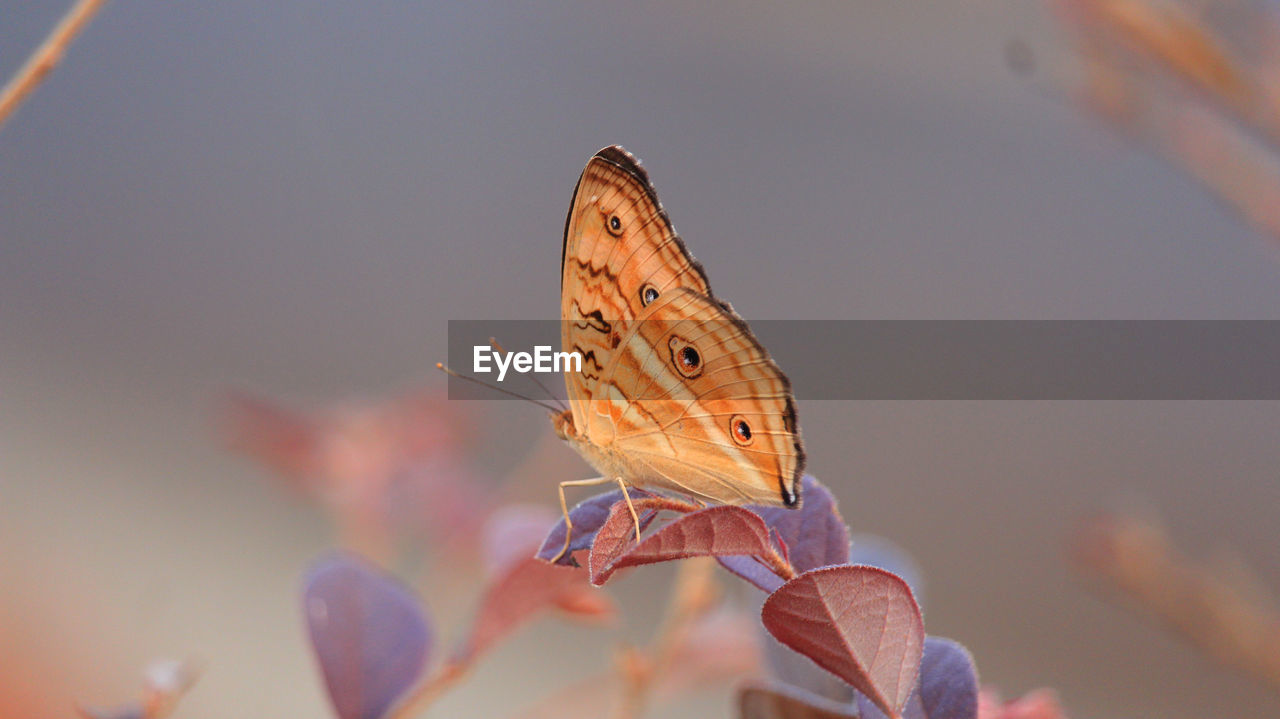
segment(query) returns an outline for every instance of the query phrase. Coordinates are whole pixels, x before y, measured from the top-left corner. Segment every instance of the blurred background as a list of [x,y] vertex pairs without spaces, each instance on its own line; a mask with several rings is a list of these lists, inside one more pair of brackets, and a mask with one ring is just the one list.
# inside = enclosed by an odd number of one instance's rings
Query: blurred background
[[[259,2],[183,3],[119,0],[108,4],[56,71],[0,133],[0,661],[8,716],[69,717],[75,701],[106,705],[135,695],[140,668],[156,656],[197,657],[205,670],[176,717],[330,716],[301,618],[298,581],[312,559],[339,541],[327,519],[220,438],[216,414],[227,390],[247,390],[310,411],[445,387],[431,366],[445,355],[447,319],[556,319],[563,218],[581,166],[601,146],[620,142],[644,161],[671,216],[718,292],[749,319],[1280,319],[1278,246],[1184,172],[1076,101],[1069,90],[1076,54],[1064,22],[1042,3],[652,2],[611,9],[588,4]],[[831,486],[852,529],[889,536],[912,553],[926,575],[926,628],[970,647],[984,680],[1012,695],[1050,685],[1074,717],[1277,716],[1277,696],[1092,593],[1071,572],[1066,545],[1077,519],[1118,502],[1161,514],[1177,542],[1195,555],[1238,554],[1272,589],[1280,585],[1280,403],[1265,402],[805,402],[799,408],[812,473]],[[440,716],[506,716],[609,655],[611,634],[547,621],[518,635],[440,705]],[[569,448],[557,446],[541,410],[513,402],[465,402],[473,439],[466,459],[477,476],[509,476],[519,495],[553,506],[557,481],[590,476]],[[0,72],[11,74],[66,10],[65,2],[11,0],[0,12]],[[655,568],[621,582],[627,627],[642,636],[669,574]],[[663,716],[729,716],[724,690],[663,712]],[[421,586],[429,601],[460,603],[430,576]]]

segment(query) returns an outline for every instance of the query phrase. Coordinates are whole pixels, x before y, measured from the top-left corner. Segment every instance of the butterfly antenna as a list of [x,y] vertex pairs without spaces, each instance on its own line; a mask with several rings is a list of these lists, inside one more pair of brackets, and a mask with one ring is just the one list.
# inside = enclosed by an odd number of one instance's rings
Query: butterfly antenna
[[463,375],[453,370],[442,363],[437,362],[435,367],[450,376],[470,382],[510,396],[530,402],[554,413],[559,413],[564,410],[516,392],[494,385],[485,382],[469,376]]
[[[560,406],[561,411],[568,409],[559,398],[544,385],[536,376],[531,374],[529,377],[533,382],[547,394],[550,399]],[[493,336],[489,338],[491,345],[495,351],[502,355],[507,355],[506,351]]]

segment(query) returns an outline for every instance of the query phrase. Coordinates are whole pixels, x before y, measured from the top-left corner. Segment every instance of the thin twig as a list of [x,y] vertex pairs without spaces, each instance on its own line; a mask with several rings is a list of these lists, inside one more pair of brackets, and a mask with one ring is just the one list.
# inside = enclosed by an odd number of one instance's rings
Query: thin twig
[[714,576],[716,561],[711,557],[693,557],[679,563],[676,578],[671,590],[664,616],[656,634],[651,642],[650,651],[656,665],[663,667],[667,666],[678,646],[679,641],[690,623],[716,606],[721,599],[722,591]]
[[1195,88],[1216,104],[1252,126],[1274,144],[1280,145],[1280,129],[1274,122],[1272,99],[1267,96],[1267,88],[1256,76],[1256,71],[1233,52],[1228,42],[1193,12],[1177,4],[1144,0],[1070,0],[1077,14],[1091,18],[1106,35],[1100,39],[1108,43],[1122,44],[1138,56],[1147,59],[1156,68]]
[[[1215,28],[1204,12],[1187,7],[1188,3],[1141,0],[1057,0],[1064,20],[1075,29],[1077,52],[1085,68],[1085,80],[1075,94],[1102,117],[1132,137],[1140,139],[1191,176],[1243,218],[1274,240],[1280,240],[1280,85],[1269,75],[1271,66],[1232,43],[1228,32]],[[1275,22],[1263,7],[1255,7],[1247,20],[1256,24]]]
[[64,16],[45,41],[31,56],[0,93],[0,128],[27,97],[60,62],[70,44],[89,22],[106,0],[79,0]]
[[1260,591],[1257,579],[1242,580],[1239,566],[1233,576],[1186,557],[1173,547],[1163,529],[1155,523],[1132,518],[1111,516],[1095,520],[1076,538],[1075,555],[1078,564],[1119,592],[1131,604],[1150,613],[1211,656],[1280,690],[1280,608]]
[[786,558],[774,548],[771,546],[769,554],[757,557],[765,564],[765,566],[785,582],[795,578],[797,573],[794,568]]
[[612,715],[613,719],[635,719],[643,715],[650,702],[653,689],[662,672],[668,668],[679,641],[692,622],[715,606],[720,597],[720,589],[713,576],[715,561],[710,557],[693,557],[680,563],[675,581],[671,589],[663,619],[647,648],[627,648],[619,654],[616,663],[622,693]]
[[451,661],[444,664],[429,678],[423,681],[392,710],[389,719],[406,719],[420,715],[446,692],[468,675],[472,667],[471,659],[460,661]]

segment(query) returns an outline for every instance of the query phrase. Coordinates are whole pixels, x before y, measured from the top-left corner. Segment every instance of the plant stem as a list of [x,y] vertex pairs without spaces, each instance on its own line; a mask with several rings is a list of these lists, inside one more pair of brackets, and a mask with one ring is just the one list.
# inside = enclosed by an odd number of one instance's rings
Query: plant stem
[[793,579],[796,575],[794,567],[774,549],[769,555],[758,557],[768,568],[785,581]]
[[406,719],[421,714],[445,692],[459,682],[470,672],[471,664],[469,660],[454,660],[445,663],[433,676],[423,682],[410,694],[388,715],[387,719]]
[[713,576],[715,561],[709,557],[694,557],[681,562],[671,590],[662,622],[647,649],[629,648],[619,655],[616,665],[620,684],[620,696],[610,719],[636,719],[641,716],[648,705],[655,683],[667,668],[683,634],[691,622],[714,606],[721,594]]
[[1117,590],[1132,608],[1144,610],[1215,659],[1261,681],[1274,690],[1280,690],[1280,606],[1261,587],[1261,582],[1240,563],[1229,572],[1191,559],[1175,548],[1163,527],[1154,521],[1120,515],[1097,518],[1078,533],[1074,554],[1079,567],[1106,582],[1106,589]]
[[27,97],[60,62],[72,40],[80,33],[106,0],[79,0],[64,16],[45,41],[28,59],[0,93],[0,128]]

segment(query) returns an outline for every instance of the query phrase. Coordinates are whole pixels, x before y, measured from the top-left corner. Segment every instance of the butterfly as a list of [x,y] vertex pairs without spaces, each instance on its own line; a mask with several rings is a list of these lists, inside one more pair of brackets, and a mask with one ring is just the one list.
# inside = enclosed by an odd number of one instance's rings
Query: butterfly
[[565,487],[617,482],[630,506],[626,486],[679,492],[706,503],[798,507],[805,459],[790,382],[731,306],[713,295],[703,269],[674,230],[647,173],[636,158],[618,145],[602,149],[588,161],[576,186],[566,221],[561,262],[561,318],[563,351],[581,354],[581,371],[565,372],[569,408],[552,415],[553,429],[602,475],[599,479],[563,481],[558,488],[567,530],[572,530],[564,494]]

